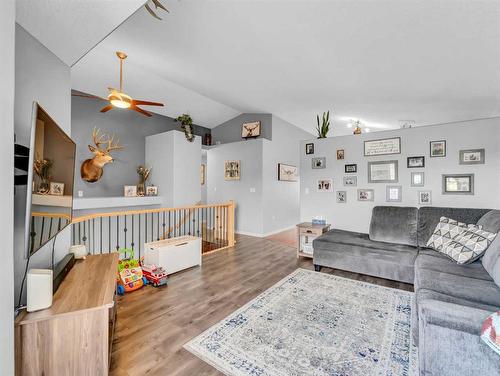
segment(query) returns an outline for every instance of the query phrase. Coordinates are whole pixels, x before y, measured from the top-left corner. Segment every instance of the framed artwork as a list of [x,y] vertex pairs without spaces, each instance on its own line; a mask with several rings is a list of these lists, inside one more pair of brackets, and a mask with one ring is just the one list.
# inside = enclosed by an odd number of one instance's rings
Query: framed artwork
[[357,171],[357,164],[346,164],[345,167],[345,173],[356,173]]
[[445,157],[446,155],[446,141],[444,140],[441,140],[437,141],[431,141],[430,144],[430,157]]
[[260,136],[261,130],[261,122],[259,121],[255,121],[255,122],[242,123],[242,138],[254,138]]
[[153,186],[147,186],[146,189],[146,196],[157,196],[158,194],[158,188],[159,187],[151,185]]
[[278,179],[279,181],[283,181],[296,182],[298,173],[297,168],[296,166],[278,163]]
[[317,180],[317,191],[320,192],[332,192],[333,190],[333,183],[332,179],[321,179]]
[[424,172],[412,172],[411,175],[411,181],[410,186],[413,187],[423,187],[425,184],[425,176]]
[[443,195],[447,194],[464,195],[474,195],[474,174],[442,174],[442,191]]
[[336,152],[337,161],[338,160],[343,160],[345,156],[345,154],[344,149],[338,149]]
[[364,141],[364,156],[376,156],[380,155],[401,154],[401,137],[393,137],[395,138],[380,139],[376,140]]
[[314,144],[312,143],[307,143],[305,146],[306,155],[314,154]]
[[201,164],[200,169],[200,184],[203,185],[205,184],[205,178],[206,168],[205,164]]
[[357,176],[344,176],[343,179],[343,185],[346,186],[350,186],[354,187],[357,186]]
[[407,160],[407,168],[420,168],[425,167],[425,157],[423,156],[417,156],[413,157],[408,157]]
[[315,157],[317,158],[312,158],[312,168],[315,169],[322,169],[326,168],[326,157]]
[[374,190],[372,189],[358,189],[357,193],[358,199],[358,201],[374,201]]
[[421,205],[431,205],[432,203],[432,192],[430,191],[419,191],[418,194],[418,204]]
[[136,197],[137,195],[137,186],[135,185],[131,185],[133,186],[124,186],[124,196],[127,197]]
[[224,179],[227,180],[240,180],[241,174],[241,162],[238,160],[227,160],[225,161],[224,174]]
[[346,203],[347,201],[347,192],[345,191],[337,191],[336,194],[336,202],[339,203]]
[[460,165],[483,164],[485,163],[485,149],[471,149],[467,150],[460,150],[459,153],[459,163]]
[[393,186],[387,186],[386,189],[386,202],[401,202],[402,200],[402,186],[399,185],[395,186],[397,185]]
[[389,161],[384,161],[368,162],[368,183],[394,183],[398,182],[398,160],[391,160]]
[[64,195],[64,189],[65,185],[64,183],[50,182],[49,194],[51,195],[62,196]]

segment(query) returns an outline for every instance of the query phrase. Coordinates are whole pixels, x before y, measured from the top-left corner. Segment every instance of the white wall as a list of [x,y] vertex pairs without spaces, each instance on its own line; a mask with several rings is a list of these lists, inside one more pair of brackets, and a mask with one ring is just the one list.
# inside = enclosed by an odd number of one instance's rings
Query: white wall
[[193,205],[201,201],[201,189],[199,175],[201,160],[201,138],[197,135],[193,142],[188,142],[182,132],[176,131],[170,131],[146,137],[145,159],[147,167],[152,167],[151,175],[154,176],[154,184],[158,186],[159,195],[163,197],[163,205],[167,207],[175,207]]
[[[500,140],[500,118],[489,119],[434,126],[422,127],[364,134],[359,136],[345,136],[316,140],[305,141],[301,143],[301,220],[308,221],[314,216],[323,216],[336,228],[363,232],[367,233],[373,205],[392,205],[417,206],[417,194],[419,190],[432,190],[432,206],[500,208],[500,149],[498,145]],[[382,160],[398,160],[399,168],[399,182],[394,185],[402,185],[402,203],[386,203],[386,184],[367,184],[367,162]],[[442,195],[441,174],[475,173],[475,195]],[[363,157],[363,141],[400,136],[402,154],[371,157]],[[459,165],[459,149],[486,148],[485,165]],[[358,169],[357,175],[358,187],[343,187],[344,164],[357,163]],[[447,140],[447,154],[445,158],[429,158],[429,142],[433,140]],[[334,193],[316,192],[316,180],[322,178],[333,178]],[[357,188],[375,189],[375,202],[357,202]],[[414,171],[423,171],[425,175],[425,187],[415,188],[410,187],[410,174]],[[425,156],[425,168],[407,168],[407,156]],[[311,157],[327,157],[326,169],[311,169]],[[337,204],[335,192],[339,190],[347,191],[347,204]],[[315,155],[305,155],[305,145],[308,141],[315,144]],[[336,149],[345,149],[345,160],[336,160]]]
[[2,261],[2,281],[0,285],[0,295],[3,301],[0,305],[0,375],[14,375],[14,351],[13,328],[14,307],[13,303],[14,297],[13,236],[13,170],[14,112],[14,73],[15,67],[14,63],[15,47],[15,1],[9,0],[2,3],[2,10],[0,14],[0,45],[2,49],[2,57],[0,61],[0,81],[2,85],[0,92],[0,124],[2,124],[2,137],[0,137],[0,156],[3,163],[0,166],[0,176],[2,176],[2,183],[0,187],[2,214],[0,221],[0,236],[2,243],[0,254]]
[[[71,127],[71,97],[70,68],[66,65],[20,26],[16,24],[15,67],[15,109],[14,113],[15,131],[18,143],[28,146],[31,126],[32,102],[37,101],[66,133],[70,135]],[[24,257],[24,224],[26,197],[26,186],[16,190],[14,209],[14,226],[15,298],[16,302],[26,261]],[[30,267],[50,268],[52,242],[41,249],[31,258]],[[59,261],[67,252],[70,242],[70,229],[68,226],[57,238],[55,260]]]
[[263,211],[264,235],[268,235],[294,226],[300,221],[300,210],[299,199],[300,185],[299,180],[296,182],[278,181],[278,163],[282,163],[292,165],[299,167],[300,163],[300,141],[311,138],[312,135],[273,115],[272,117],[273,141],[264,140],[263,157]]
[[[263,202],[262,172],[263,150],[263,139],[250,140],[219,145],[207,150],[207,195],[208,203],[219,203],[234,200],[236,204],[235,224],[236,232],[259,236],[264,232],[262,208]],[[241,179],[233,181],[224,181],[224,164],[225,160],[241,160]]]

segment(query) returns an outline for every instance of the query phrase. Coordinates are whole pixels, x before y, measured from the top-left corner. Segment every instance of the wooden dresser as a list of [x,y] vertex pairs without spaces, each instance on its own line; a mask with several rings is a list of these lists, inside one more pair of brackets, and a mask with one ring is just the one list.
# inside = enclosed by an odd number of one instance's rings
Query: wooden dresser
[[54,297],[52,306],[47,309],[31,313],[21,312],[15,321],[16,375],[80,375],[107,375],[108,373],[116,312],[115,296],[117,267],[119,257],[118,252],[100,255],[89,256],[84,260],[77,261],[60,286]]

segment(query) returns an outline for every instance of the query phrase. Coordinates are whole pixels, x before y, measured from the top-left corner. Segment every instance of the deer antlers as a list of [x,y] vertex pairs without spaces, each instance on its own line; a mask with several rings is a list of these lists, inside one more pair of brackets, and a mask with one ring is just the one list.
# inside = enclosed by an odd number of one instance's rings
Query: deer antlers
[[[100,130],[95,127],[94,127],[92,135],[93,141],[97,148],[98,149],[102,152],[108,153],[112,150],[118,150],[123,149],[123,145],[119,145],[119,139],[117,140],[115,144],[113,144],[115,135],[113,134],[110,139],[109,135],[105,134],[99,135]],[[107,144],[105,150],[101,149],[101,144]]]

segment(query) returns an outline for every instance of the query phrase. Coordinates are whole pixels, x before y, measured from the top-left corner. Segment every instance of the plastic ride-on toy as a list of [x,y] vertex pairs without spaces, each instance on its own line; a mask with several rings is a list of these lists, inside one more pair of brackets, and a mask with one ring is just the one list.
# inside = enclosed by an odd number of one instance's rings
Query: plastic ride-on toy
[[[147,279],[143,276],[142,269],[138,260],[134,259],[134,250],[132,249],[123,248],[118,251],[119,253],[124,255],[125,257],[119,260],[117,278],[117,293],[122,296],[126,292],[131,292],[141,288],[148,283]],[[129,257],[126,257],[128,253]]]

